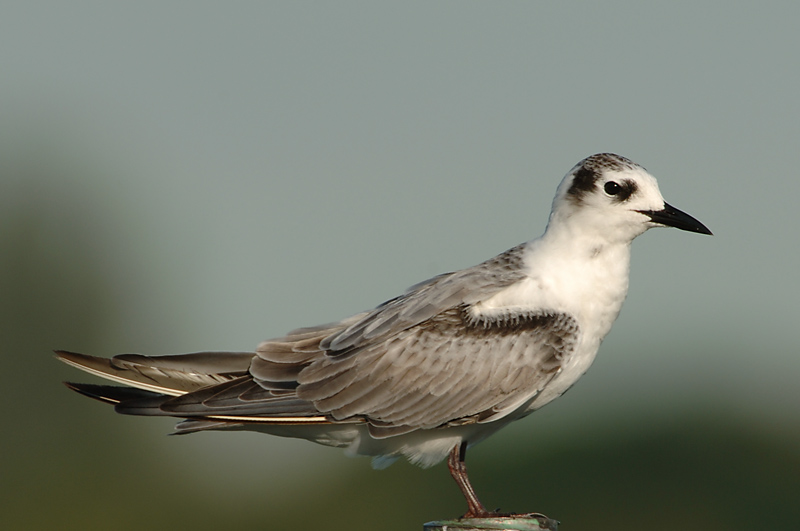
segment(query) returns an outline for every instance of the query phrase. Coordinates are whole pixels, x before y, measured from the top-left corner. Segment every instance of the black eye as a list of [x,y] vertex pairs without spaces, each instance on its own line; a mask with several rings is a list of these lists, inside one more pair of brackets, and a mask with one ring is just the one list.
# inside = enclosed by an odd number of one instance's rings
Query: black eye
[[605,193],[612,196],[617,195],[623,189],[618,183],[613,181],[608,181],[610,182],[605,183],[604,188]]

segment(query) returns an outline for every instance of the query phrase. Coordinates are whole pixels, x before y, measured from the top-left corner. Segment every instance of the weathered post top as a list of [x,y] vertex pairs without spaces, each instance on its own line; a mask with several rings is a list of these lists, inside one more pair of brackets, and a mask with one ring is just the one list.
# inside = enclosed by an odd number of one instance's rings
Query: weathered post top
[[530,514],[528,515],[502,516],[483,518],[469,518],[429,522],[424,524],[424,531],[549,531],[557,531],[559,522],[540,514]]

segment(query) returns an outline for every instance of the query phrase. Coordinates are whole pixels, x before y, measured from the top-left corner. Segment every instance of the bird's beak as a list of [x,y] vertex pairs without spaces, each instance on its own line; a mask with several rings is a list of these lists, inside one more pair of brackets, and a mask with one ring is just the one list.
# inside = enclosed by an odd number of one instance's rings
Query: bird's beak
[[695,218],[672,206],[665,202],[663,210],[651,211],[637,210],[641,213],[649,217],[655,223],[666,226],[674,227],[679,229],[702,234],[712,235],[712,233],[708,228]]

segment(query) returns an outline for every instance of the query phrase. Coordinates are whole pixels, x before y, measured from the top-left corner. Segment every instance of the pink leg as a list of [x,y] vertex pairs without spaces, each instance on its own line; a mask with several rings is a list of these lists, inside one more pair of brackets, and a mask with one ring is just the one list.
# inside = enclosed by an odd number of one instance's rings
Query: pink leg
[[452,476],[465,497],[468,504],[468,510],[464,517],[467,518],[481,518],[490,516],[494,514],[488,511],[479,500],[476,493],[469,480],[465,460],[467,442],[465,441],[459,445],[454,447],[449,456],[448,461],[448,467]]

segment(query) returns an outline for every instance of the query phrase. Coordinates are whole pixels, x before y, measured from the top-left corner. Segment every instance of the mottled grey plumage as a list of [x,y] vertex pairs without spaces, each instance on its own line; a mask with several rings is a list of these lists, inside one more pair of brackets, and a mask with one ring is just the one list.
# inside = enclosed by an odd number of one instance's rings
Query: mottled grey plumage
[[129,354],[107,359],[60,351],[57,356],[71,365],[133,388],[82,384],[67,384],[80,393],[114,405],[119,413],[185,418],[176,428],[177,433],[226,429],[248,429],[345,448],[353,454],[374,456],[376,466],[384,466],[402,455],[421,466],[429,466],[449,455],[448,466],[469,503],[469,516],[488,514],[469,484],[463,459],[467,448],[564,393],[588,368],[618,313],[627,292],[630,242],[650,227],[665,225],[710,234],[700,222],[664,203],[654,178],[632,161],[610,153],[586,158],[569,172],[558,188],[545,234],[473,267],[434,277],[369,311],[330,324],[296,330],[283,337],[263,342],[255,352],[239,353],[214,352],[156,357]]
[[[199,417],[324,417],[330,422],[367,422],[371,437],[383,438],[412,431],[496,420],[517,408],[548,382],[573,350],[579,328],[571,316],[550,312],[509,312],[498,316],[475,318],[468,313],[469,306],[523,278],[521,245],[472,268],[442,275],[411,287],[406,293],[373,309],[338,323],[293,331],[284,337],[263,342],[255,353],[201,353],[153,358],[139,355],[119,355],[110,360],[91,358],[97,373],[124,374],[129,383],[175,396],[149,396],[135,400],[128,396],[117,407],[118,413]],[[62,358],[80,366],[83,355],[61,353]],[[209,425],[217,430],[226,426],[217,422]]]

